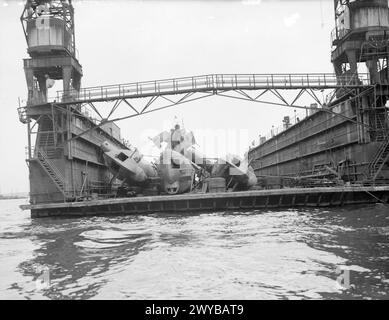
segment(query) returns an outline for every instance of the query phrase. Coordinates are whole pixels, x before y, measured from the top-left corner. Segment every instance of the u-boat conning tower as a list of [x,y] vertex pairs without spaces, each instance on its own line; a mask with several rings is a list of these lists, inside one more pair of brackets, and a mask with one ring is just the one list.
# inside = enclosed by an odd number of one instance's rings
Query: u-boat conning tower
[[76,199],[92,192],[105,192],[106,183],[111,177],[104,165],[99,146],[106,139],[120,145],[120,130],[115,124],[108,124],[104,128],[100,128],[76,140],[70,140],[76,135],[95,125],[95,121],[89,117],[83,112],[80,104],[67,104],[63,106],[57,106],[54,102],[48,103],[48,90],[54,85],[55,81],[62,81],[64,95],[59,99],[69,102],[73,101],[71,96],[77,94],[80,89],[82,74],[82,68],[77,58],[75,40],[74,9],[71,0],[27,0],[21,18],[30,58],[24,60],[24,67],[28,91],[28,97],[26,106],[18,108],[20,120],[28,126],[28,135],[27,162],[29,167],[30,179],[30,203],[37,203],[65,201]]

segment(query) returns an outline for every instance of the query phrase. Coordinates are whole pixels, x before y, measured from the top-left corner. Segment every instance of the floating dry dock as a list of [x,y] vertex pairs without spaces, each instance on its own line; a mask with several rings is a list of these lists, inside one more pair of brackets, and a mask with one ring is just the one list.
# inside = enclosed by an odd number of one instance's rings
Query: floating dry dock
[[136,214],[189,212],[199,211],[242,210],[295,207],[323,207],[373,203],[379,202],[388,203],[389,199],[389,186],[380,186],[358,187],[293,188],[234,192],[195,194],[188,194],[169,196],[159,196],[124,198],[120,198],[79,202],[72,202],[29,205],[23,205],[21,209],[31,209],[31,217],[66,216],[107,215]]
[[[335,74],[302,73],[292,74],[214,74],[82,88],[81,81],[84,73],[77,54],[75,39],[74,9],[71,0],[26,0],[21,18],[29,57],[23,61],[28,93],[26,104],[18,107],[20,121],[27,125],[27,162],[29,169],[30,191],[30,204],[22,209],[30,209],[32,217],[105,214],[131,214],[161,212],[187,212],[213,210],[245,210],[305,206],[319,207],[378,202],[388,203],[389,191],[389,8],[387,0],[334,0],[335,28],[331,34],[331,58]],[[231,193],[190,193],[180,195],[106,199],[112,195],[114,178],[104,161],[101,144],[106,141],[120,149],[127,148],[127,142],[123,141],[116,121],[129,119],[212,96],[216,96],[255,103],[301,109],[307,111],[303,119],[296,116],[293,124],[288,116],[284,116],[282,132],[272,130],[269,138],[261,136],[257,145],[252,145],[248,153],[249,162],[260,181],[261,190]],[[49,92],[55,81],[62,82],[62,90],[51,99]],[[73,202],[77,199],[103,199],[102,200]],[[328,187],[332,185],[346,185],[349,187]],[[119,105],[125,106],[117,115]],[[274,186],[284,189],[265,189]]]

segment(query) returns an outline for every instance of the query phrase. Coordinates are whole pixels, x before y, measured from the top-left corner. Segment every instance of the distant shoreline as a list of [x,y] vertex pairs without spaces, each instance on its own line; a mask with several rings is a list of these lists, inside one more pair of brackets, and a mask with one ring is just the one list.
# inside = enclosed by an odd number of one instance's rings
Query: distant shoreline
[[0,200],[4,200],[17,199],[25,199],[29,197],[27,196],[20,196],[22,195],[18,196],[17,195],[13,196],[4,196],[0,195]]

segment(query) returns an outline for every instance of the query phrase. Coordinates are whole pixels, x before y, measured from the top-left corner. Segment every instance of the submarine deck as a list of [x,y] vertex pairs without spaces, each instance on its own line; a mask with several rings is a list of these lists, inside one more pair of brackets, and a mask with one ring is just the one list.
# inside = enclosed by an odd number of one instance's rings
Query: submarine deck
[[31,210],[31,217],[65,216],[112,215],[160,213],[181,213],[199,211],[243,210],[297,207],[323,207],[375,203],[380,202],[389,204],[389,185],[383,186],[355,186],[333,187],[292,188],[213,193],[192,193],[177,195],[145,196],[126,198],[120,198],[75,202],[51,203],[19,206],[24,210]]

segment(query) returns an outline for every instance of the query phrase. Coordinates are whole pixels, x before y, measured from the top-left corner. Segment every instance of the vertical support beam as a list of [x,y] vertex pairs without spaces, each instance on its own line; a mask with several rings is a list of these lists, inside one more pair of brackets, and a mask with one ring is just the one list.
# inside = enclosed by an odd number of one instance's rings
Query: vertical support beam
[[[383,82],[386,84],[388,84],[389,82],[389,53],[386,57],[386,76],[385,74],[386,80],[385,78]],[[386,51],[388,52],[388,47],[386,47]]]
[[377,68],[378,61],[377,57],[372,57],[371,60],[366,61],[366,67],[368,68],[370,77],[371,83],[378,83],[380,82],[379,75]]
[[338,77],[342,75],[342,71],[341,64],[338,62],[336,61],[332,64],[334,65],[334,69],[335,73]]
[[323,194],[324,193],[320,193],[318,197],[318,198],[316,206],[319,207],[321,205],[321,201]]
[[27,130],[28,146],[28,159],[29,161],[32,157],[31,142],[31,126],[29,117],[27,115]]
[[39,86],[39,91],[40,95],[39,99],[40,99],[42,103],[46,103],[47,101],[47,94],[46,77],[44,76],[38,76],[37,78]]
[[[353,77],[356,77],[357,75],[357,62],[356,51],[352,50],[347,50],[346,53],[350,67],[350,71]],[[357,78],[353,78],[354,82],[356,79]]]
[[81,75],[77,73],[76,73],[73,80],[73,87],[79,94],[81,87]]
[[65,140],[69,140],[65,143],[67,143],[67,147],[68,159],[70,160],[73,158],[72,153],[73,140],[71,140],[72,136],[72,130],[71,132],[72,124],[72,117],[71,106],[69,105],[67,105],[66,119],[67,139]]
[[65,101],[69,100],[71,87],[70,88],[72,76],[72,67],[70,66],[63,66],[62,71],[63,83],[63,87],[64,95],[63,100]]
[[27,105],[29,105],[33,104],[34,94],[34,78],[33,69],[29,67],[26,67],[26,59],[25,62],[25,68],[24,66],[25,75],[28,91],[28,96]]
[[364,129],[362,125],[361,124],[363,120],[362,117],[362,113],[360,105],[360,101],[359,97],[354,100],[356,101],[345,102],[348,103],[355,104],[355,109],[357,120],[356,128],[357,128],[358,139],[358,143],[363,143],[364,141]]
[[306,206],[307,205],[310,194],[306,194],[305,197],[304,202],[304,206]]
[[279,198],[279,201],[278,206],[281,207],[283,198],[283,197],[282,193]]
[[[369,100],[367,95],[363,95],[361,98],[361,104],[362,110],[361,108],[362,116],[362,121],[364,125],[362,126],[363,138],[363,142],[366,143],[370,142],[370,135],[367,128],[369,128],[370,124],[370,119],[369,104]],[[373,97],[374,99],[376,98],[374,97]]]
[[343,192],[342,191],[339,202],[339,206],[343,206],[344,202],[345,193]]
[[55,118],[54,107],[52,103],[51,106],[51,110],[52,130],[54,145],[55,148],[57,145],[57,131],[59,130],[56,130],[56,123]]

